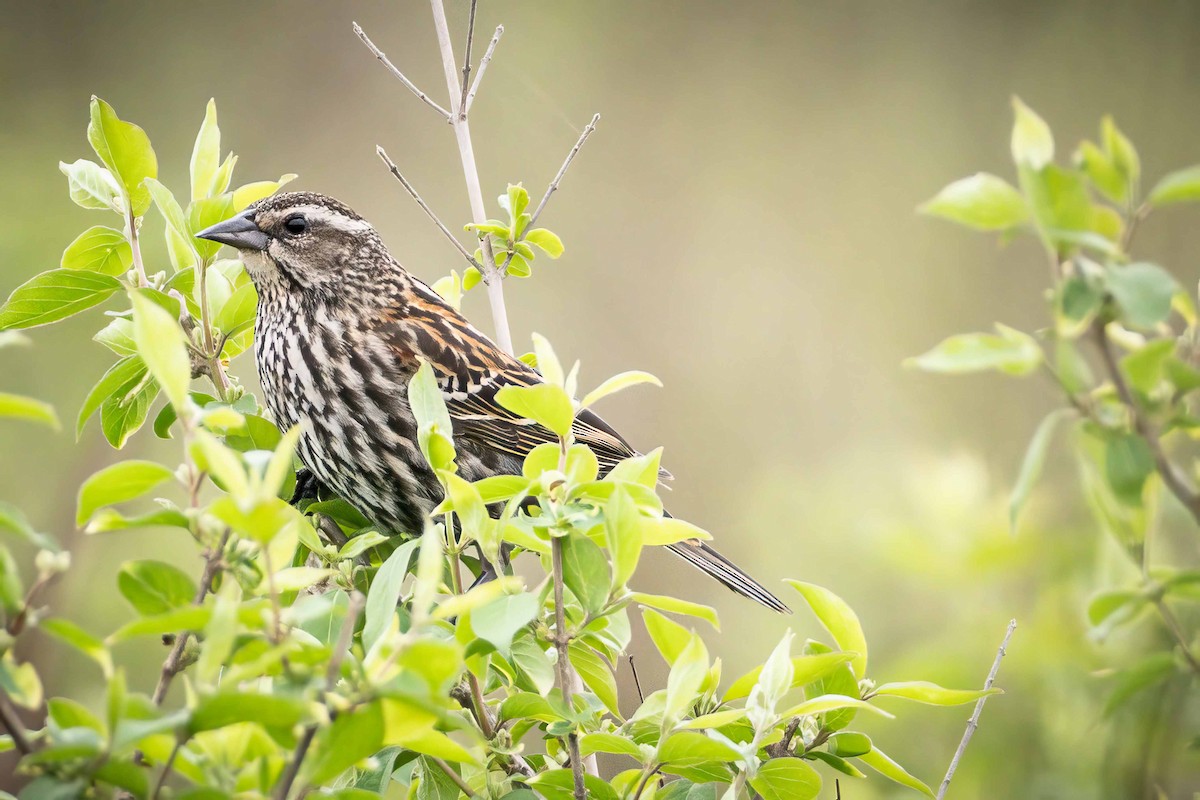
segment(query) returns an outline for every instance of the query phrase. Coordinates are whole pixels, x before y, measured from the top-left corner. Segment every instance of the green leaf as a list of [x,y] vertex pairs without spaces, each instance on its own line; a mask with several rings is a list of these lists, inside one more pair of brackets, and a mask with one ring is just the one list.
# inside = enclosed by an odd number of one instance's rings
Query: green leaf
[[[839,652],[804,655],[792,657],[792,688],[808,684],[827,676],[840,666],[849,662],[855,657],[854,653]],[[758,666],[740,677],[728,688],[723,697],[723,702],[729,702],[747,697],[757,682],[763,666]]]
[[71,199],[78,205],[86,209],[97,210],[111,210],[122,214],[121,189],[116,179],[109,170],[87,159],[79,159],[71,164],[60,162],[59,169],[68,179],[68,186]]
[[1107,114],[1102,120],[1101,127],[1101,137],[1104,148],[1110,160],[1129,185],[1137,186],[1141,173],[1140,159],[1131,141],[1118,129],[1112,116]]
[[561,363],[549,341],[543,336],[535,332],[532,336],[537,364],[537,368],[546,382],[562,388],[565,383],[565,374]]
[[1147,202],[1153,206],[1159,207],[1182,202],[1192,202],[1200,200],[1200,165],[1195,165],[1190,167],[1169,173],[1160,180],[1149,194]]
[[978,173],[950,184],[919,208],[920,213],[943,218],[982,231],[1009,230],[1029,220],[1029,211],[1024,198],[1015,188],[1001,178],[985,173]]
[[1125,178],[1102,149],[1090,141],[1083,141],[1074,155],[1075,164],[1081,168],[1098,191],[1114,203],[1121,204],[1125,203],[1128,195],[1129,186]]
[[[530,786],[535,787],[539,795],[547,800],[572,800],[574,796],[574,777],[571,769],[551,769],[539,773],[533,778],[526,781]],[[618,800],[618,794],[609,784],[600,778],[586,773],[584,779],[586,795],[590,800]],[[417,800],[425,800],[419,796]],[[458,797],[457,793],[452,797]]]
[[196,138],[190,162],[191,200],[198,200],[208,196],[220,164],[220,132],[217,121],[217,113],[214,99],[210,99],[206,107],[205,116]]
[[61,425],[54,409],[50,404],[28,397],[0,392],[0,418],[16,418],[41,423],[55,430],[61,430]]
[[188,726],[191,733],[223,728],[241,722],[254,722],[266,727],[286,730],[311,716],[309,704],[301,699],[280,694],[269,694],[254,692],[223,691],[201,698],[197,703]]
[[1147,656],[1131,667],[1117,673],[1104,710],[1104,717],[1110,716],[1130,699],[1140,691],[1168,680],[1180,671],[1172,653],[1160,652]]
[[830,591],[814,584],[791,580],[785,581],[798,591],[804,598],[820,622],[833,637],[841,650],[858,654],[852,660],[850,665],[856,677],[860,679],[866,677],[867,657],[867,643],[857,616],[845,601]]
[[111,655],[105,644],[101,640],[87,632],[71,621],[60,618],[42,620],[39,624],[39,628],[54,637],[67,644],[98,663],[107,677],[112,674],[113,666]]
[[159,392],[158,386],[147,375],[140,387],[128,397],[114,396],[104,401],[100,409],[102,432],[109,443],[116,449],[122,449],[130,436],[138,430],[146,420],[151,405]]
[[778,705],[791,686],[793,678],[790,657],[790,652],[794,635],[789,628],[764,664],[746,702],[746,715],[755,730],[762,736],[779,720],[780,716],[777,712]]
[[133,338],[133,325],[131,319],[124,317],[115,317],[103,328],[92,337],[95,342],[102,344],[116,355],[123,357],[136,354],[136,344]]
[[586,734],[581,737],[579,742],[581,755],[587,756],[597,752],[629,756],[639,762],[643,762],[643,756],[639,745],[632,740],[616,733],[595,732]]
[[431,435],[440,434],[452,446],[453,426],[431,365],[427,361],[423,361],[408,384],[408,398],[410,407],[418,426],[419,442],[426,459],[432,466],[437,462],[444,462],[445,456],[439,458],[435,450],[438,441]]
[[1098,638],[1102,638],[1120,625],[1131,621],[1150,605],[1150,600],[1143,592],[1132,590],[1111,590],[1098,593],[1089,602],[1087,609],[1088,622],[1094,627]]
[[42,549],[58,552],[62,549],[54,539],[34,529],[21,510],[10,504],[0,501],[0,533],[9,534],[16,538]]
[[873,746],[869,737],[864,734],[853,732],[843,732],[831,736],[828,743],[830,752],[841,758],[847,758],[858,757],[873,750]]
[[570,399],[561,387],[547,383],[528,386],[505,386],[496,393],[495,400],[503,407],[524,418],[533,420],[560,436],[564,436],[570,431],[574,417],[574,409]]
[[154,462],[134,460],[123,462],[104,468],[87,479],[79,490],[76,523],[81,527],[102,507],[119,504],[139,497],[172,477],[173,473],[170,469]]
[[906,360],[904,365],[932,372],[947,374],[963,374],[994,370],[1017,376],[1029,375],[1039,367],[1043,359],[1043,353],[1036,341],[1028,335],[1003,325],[997,324],[998,335],[977,333],[956,335],[945,340],[927,353]]
[[60,265],[62,269],[90,271],[112,276],[120,276],[132,267],[132,250],[122,231],[104,226],[93,226],[82,233],[64,250]]
[[934,793],[922,782],[910,774],[882,751],[873,746],[871,751],[860,756],[859,760],[885,777],[899,784],[913,789],[931,798],[935,797]]
[[347,713],[339,714],[331,725],[323,726],[316,740],[314,758],[305,762],[304,775],[304,785],[325,783],[332,780],[355,764],[371,756],[382,747],[384,734],[384,718],[381,703],[373,702]]
[[664,729],[668,729],[689,709],[697,702],[700,689],[708,675],[709,664],[707,651],[702,640],[698,636],[690,635],[688,643],[680,652],[672,664],[667,681],[664,711]]
[[101,378],[89,393],[80,410],[76,424],[76,434],[78,439],[89,418],[111,397],[116,396],[123,397],[140,384],[147,377],[148,371],[138,356],[130,356],[115,363]]
[[1032,489],[1041,474],[1054,430],[1058,423],[1073,412],[1069,409],[1061,409],[1047,415],[1038,426],[1031,440],[1023,459],[1017,479],[1009,499],[1009,517],[1011,531],[1016,531],[1020,515]]
[[822,783],[819,773],[801,759],[779,758],[770,760],[763,764],[749,782],[752,788],[762,796],[763,800],[811,800],[819,795]]
[[700,733],[684,731],[672,734],[660,744],[656,760],[672,767],[691,767],[713,762],[727,762],[736,761],[741,758],[741,754],[727,743]]
[[64,269],[56,269],[39,274],[14,290],[0,310],[0,330],[35,327],[59,321],[102,303],[121,287],[120,282],[110,276],[97,273]]
[[640,512],[626,490],[618,485],[605,506],[604,516],[605,522],[605,542],[612,560],[613,574],[613,589],[618,590],[624,587],[635,571],[641,554],[642,545]]
[[585,535],[576,533],[562,540],[563,575],[565,584],[588,612],[598,613],[606,604],[610,590],[610,574],[608,561],[599,547]]
[[503,654],[509,654],[514,636],[536,618],[541,607],[537,595],[525,592],[519,594],[502,596],[478,608],[471,612],[471,628],[478,637],[490,643]]
[[1114,301],[1120,310],[1122,320],[1131,327],[1146,329],[1151,328],[1166,320],[1170,313],[1172,296],[1179,290],[1179,285],[1172,275],[1157,265],[1143,262],[1137,262],[1123,266],[1113,266],[1108,271],[1108,286]]
[[635,602],[641,605],[673,613],[683,614],[702,619],[710,623],[716,630],[720,631],[720,624],[716,611],[712,607],[668,596],[653,595],[637,592],[632,592],[629,597]]
[[147,179],[146,188],[165,220],[169,230],[179,237],[179,241],[187,248],[194,251],[193,238],[183,210],[171,191],[157,180]]
[[147,135],[139,126],[119,119],[114,109],[104,101],[93,96],[91,104],[91,119],[87,133],[89,142],[97,154],[117,178],[130,202],[130,209],[135,217],[141,217],[150,205],[149,191],[142,185],[145,178],[157,178],[157,160]]
[[590,406],[601,399],[631,386],[648,383],[661,387],[662,383],[658,378],[648,372],[638,371],[627,371],[605,380],[599,387],[585,395],[580,406],[585,408]]
[[643,609],[643,619],[648,632],[657,649],[669,665],[673,665],[694,637],[692,633],[682,626],[670,619],[650,609]]
[[888,682],[879,686],[873,691],[876,696],[893,696],[931,705],[946,706],[959,705],[975,701],[982,697],[1004,693],[999,689],[995,688],[983,690],[963,690],[947,689],[926,681]]
[[192,603],[197,591],[195,584],[187,574],[178,568],[165,562],[150,560],[140,560],[123,563],[118,574],[118,588],[123,597],[143,616],[163,614]]
[[221,331],[231,337],[242,331],[247,330],[254,325],[259,297],[253,283],[246,283],[236,289],[232,294],[216,312],[213,320],[216,327]]
[[564,246],[560,238],[550,230],[543,228],[538,228],[526,232],[524,237],[527,242],[540,248],[552,259],[558,259],[564,251]]
[[1141,507],[1143,503],[1143,490],[1148,477],[1156,471],[1154,457],[1150,447],[1141,436],[1131,433],[1117,434],[1108,439],[1105,451],[1105,474],[1107,482],[1115,497],[1126,506]]
[[607,663],[589,647],[578,641],[571,641],[568,652],[569,660],[583,682],[600,700],[609,711],[617,718],[621,718],[616,683],[612,670]]
[[272,195],[285,185],[295,179],[298,175],[291,173],[282,175],[277,181],[262,181],[254,182],[241,186],[232,193],[232,200],[231,215],[241,212],[252,204]]
[[1049,127],[1039,115],[1023,103],[1019,98],[1014,96],[1012,102],[1015,118],[1012,133],[1011,145],[1013,160],[1019,166],[1026,166],[1039,171],[1052,162],[1054,155],[1054,141]]
[[188,386],[191,380],[191,365],[184,343],[184,333],[179,323],[165,310],[139,293],[131,293],[133,309],[133,334],[143,361],[173,406],[184,407],[188,401]]
[[386,632],[395,613],[397,604],[401,595],[402,585],[408,573],[414,551],[419,543],[419,539],[413,539],[397,547],[379,569],[369,587],[365,608],[365,621],[362,633],[363,648],[369,651]]

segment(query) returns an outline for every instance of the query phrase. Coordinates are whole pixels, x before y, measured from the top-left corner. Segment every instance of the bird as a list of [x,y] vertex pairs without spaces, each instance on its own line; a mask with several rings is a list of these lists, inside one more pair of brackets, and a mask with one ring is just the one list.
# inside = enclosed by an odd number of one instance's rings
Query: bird
[[[416,421],[407,401],[407,385],[423,361],[431,365],[451,419],[460,476],[472,481],[495,475],[521,474],[524,456],[538,444],[559,441],[556,434],[500,406],[495,395],[504,386],[531,386],[543,381],[537,370],[505,352],[393,257],[374,227],[344,203],[316,192],[287,192],[262,199],[239,214],[197,233],[197,237],[235,247],[258,293],[258,310],[255,326],[255,359],[266,405],[284,431],[305,421],[297,445],[298,458],[323,486],[327,486],[387,533],[417,533],[443,498],[442,486],[419,449]],[[790,609],[761,584],[704,541],[694,540],[667,545],[671,550],[730,589],[782,614]],[[638,452],[610,425],[588,408],[578,414],[571,433],[596,454],[602,474]]]

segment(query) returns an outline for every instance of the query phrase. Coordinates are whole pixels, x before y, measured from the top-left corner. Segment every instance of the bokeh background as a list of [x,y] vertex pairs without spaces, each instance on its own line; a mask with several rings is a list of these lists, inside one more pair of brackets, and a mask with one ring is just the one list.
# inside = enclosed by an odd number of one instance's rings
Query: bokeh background
[[[1140,149],[1148,179],[1200,159],[1200,7],[1188,2],[1137,3],[731,2],[483,0],[476,54],[500,21],[507,29],[472,112],[477,156],[489,197],[520,180],[538,197],[593,111],[604,117],[541,220],[564,238],[568,253],[506,289],[516,339],[545,333],[564,357],[583,359],[585,385],[629,367],[654,371],[666,389],[638,390],[607,402],[606,413],[640,446],[666,445],[674,511],[712,530],[724,551],[773,585],[786,576],[821,583],[847,598],[865,623],[877,680],[925,678],[960,687],[981,684],[1009,618],[1020,623],[998,681],[1009,693],[990,702],[950,794],[962,798],[1156,797],[1189,797],[1200,780],[1196,757],[1156,746],[1196,730],[1169,693],[1139,700],[1145,727],[1102,718],[1106,668],[1130,663],[1148,633],[1091,641],[1082,613],[1090,591],[1122,579],[1120,559],[1077,503],[1073,462],[1064,447],[1055,452],[1018,535],[1009,535],[1004,502],[1030,433],[1058,400],[1050,384],[994,378],[944,379],[904,370],[900,362],[953,332],[988,328],[996,320],[1030,331],[1042,324],[1044,265],[1032,242],[1008,246],[914,214],[914,207],[950,180],[980,169],[1008,175],[1009,98],[1015,92],[1051,122],[1063,157],[1110,111]],[[238,151],[241,180],[300,173],[296,186],[337,195],[374,222],[400,261],[429,281],[461,266],[457,256],[375,158],[381,143],[451,227],[469,216],[454,139],[444,124],[381,68],[350,32],[355,19],[406,73],[437,98],[445,92],[428,5],[422,2],[0,2],[0,295],[56,263],[62,248],[96,217],[70,203],[56,162],[86,156],[87,99],[95,92],[150,132],[167,185],[185,191],[189,150],[209,96],[216,97],[225,147]],[[21,504],[38,525],[70,539],[77,564],[50,602],[102,634],[124,613],[112,575],[123,560],[156,556],[198,570],[191,542],[161,530],[87,538],[73,531],[74,489],[87,474],[122,457],[174,447],[143,434],[120,456],[107,448],[94,421],[80,440],[11,423],[0,427],[0,498]],[[68,423],[110,358],[101,345],[79,344],[98,326],[95,313],[34,334],[35,346],[2,352],[0,386],[51,400]],[[741,601],[664,556],[642,570],[641,589],[679,594],[718,606],[724,630],[710,641],[732,675],[765,656],[786,627],[819,635],[811,615],[779,619]],[[877,743],[932,786],[939,782],[971,710],[897,706],[901,720],[863,722]],[[1196,285],[1197,209],[1179,208],[1153,217],[1140,236],[1142,251]],[[101,692],[92,669],[44,639],[29,649],[52,691]],[[847,800],[911,796],[876,779],[841,782]],[[128,648],[132,680],[152,680],[162,653]],[[645,638],[634,642],[643,683],[663,674]],[[486,331],[491,321],[481,292],[466,308]],[[149,222],[149,259],[162,258],[159,221]],[[467,3],[451,0],[451,22],[461,34]],[[235,371],[253,386],[253,366],[245,356]],[[1168,508],[1165,528],[1186,525]]]

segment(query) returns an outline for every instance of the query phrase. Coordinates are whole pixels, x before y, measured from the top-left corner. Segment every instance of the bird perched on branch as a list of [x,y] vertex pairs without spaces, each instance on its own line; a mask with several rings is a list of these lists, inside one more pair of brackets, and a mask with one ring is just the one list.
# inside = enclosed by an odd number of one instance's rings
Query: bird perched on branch
[[[275,195],[197,236],[236,247],[259,294],[255,358],[268,407],[284,429],[308,420],[297,447],[301,460],[315,476],[378,525],[395,532],[421,531],[426,516],[442,501],[442,487],[418,447],[416,422],[408,405],[406,387],[423,358],[433,366],[452,422],[460,475],[472,481],[499,474],[520,474],[524,456],[539,443],[558,441],[555,434],[508,411],[494,400],[499,388],[528,385],[542,381],[537,371],[502,351],[421,280],[410,274],[393,258],[372,226],[340,201],[315,193],[300,192]],[[788,607],[747,574],[704,542],[671,544],[669,548],[734,591],[780,612]],[[636,452],[620,434],[590,410],[582,411],[573,427],[574,438],[594,450],[603,473]]]

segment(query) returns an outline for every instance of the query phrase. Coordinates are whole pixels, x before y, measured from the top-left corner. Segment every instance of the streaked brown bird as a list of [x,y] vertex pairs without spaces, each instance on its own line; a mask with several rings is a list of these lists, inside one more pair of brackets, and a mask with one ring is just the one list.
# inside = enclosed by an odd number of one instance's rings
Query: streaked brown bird
[[[237,248],[260,297],[256,327],[256,362],[268,407],[284,429],[308,419],[298,445],[299,458],[318,479],[387,531],[399,533],[422,531],[424,520],[442,499],[441,485],[418,449],[416,424],[407,401],[406,386],[423,359],[432,364],[453,423],[460,475],[472,481],[499,474],[520,474],[524,457],[537,444],[558,441],[554,433],[513,414],[494,401],[500,387],[540,383],[538,372],[507,354],[393,258],[372,226],[343,203],[318,193],[296,192],[272,196],[231,219],[206,229],[197,236]],[[704,542],[670,544],[670,549],[732,590],[779,612],[789,609],[757,581]],[[585,409],[574,424],[574,437],[594,450],[603,473],[637,452],[605,420]]]

